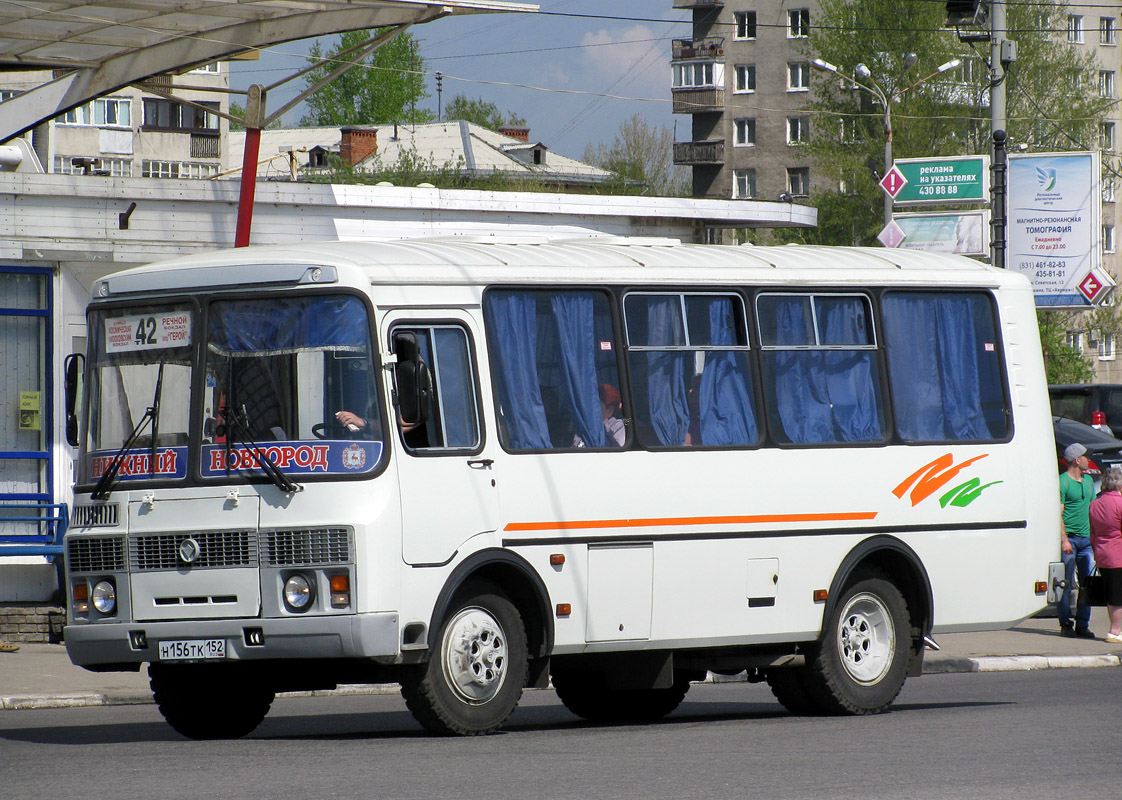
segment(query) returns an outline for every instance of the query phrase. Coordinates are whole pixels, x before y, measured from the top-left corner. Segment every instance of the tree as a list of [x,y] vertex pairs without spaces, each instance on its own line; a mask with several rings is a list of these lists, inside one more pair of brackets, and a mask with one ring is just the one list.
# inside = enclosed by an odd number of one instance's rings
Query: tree
[[[307,99],[308,112],[301,120],[301,126],[375,125],[395,122],[414,123],[430,122],[434,115],[417,105],[427,94],[424,83],[424,62],[420,54],[419,45],[408,32],[392,38],[349,70],[322,87]],[[335,56],[389,29],[381,28],[370,31],[353,31],[342,34],[337,45],[324,54],[318,40],[314,43],[308,61],[319,66],[305,74],[305,86],[312,86],[340,65]]]
[[584,152],[583,160],[612,172],[620,179],[620,189],[624,188],[628,182],[639,182],[647,185],[646,194],[661,196],[686,196],[689,192],[688,170],[673,165],[673,149],[674,137],[672,131],[664,126],[655,127],[648,124],[641,115],[636,114],[622,124],[611,145],[589,145]]
[[[945,4],[897,0],[821,0],[807,44],[807,58],[818,56],[854,78],[858,62],[867,65],[873,80],[890,96],[932,73],[935,67],[957,56],[965,62],[962,68],[914,86],[892,104],[893,158],[985,153],[989,151],[988,74],[988,44],[978,51],[945,28]],[[1011,143],[1025,143],[1037,151],[1097,149],[1099,126],[1112,101],[1097,95],[1098,72],[1090,56],[1056,38],[1065,25],[1066,4],[1051,2],[1023,2],[1007,6],[1010,35],[1017,43],[1017,60],[1009,65],[1006,81],[1008,132]],[[874,96],[831,73],[816,76],[816,100],[808,104],[813,116],[811,148],[817,173],[845,183],[846,191],[817,192],[813,199],[819,210],[818,231],[782,231],[781,238],[836,244],[873,244],[882,226],[883,193],[877,184],[883,170],[884,110]],[[903,57],[910,53],[920,54],[917,64],[908,68]]]
[[488,102],[481,98],[471,99],[462,94],[454,96],[445,109],[443,116],[445,120],[452,121],[462,120],[476,124],[496,132],[502,126],[522,126],[526,125],[526,120],[512,112],[508,112],[504,115],[494,103]]
[[1069,312],[1055,311],[1037,311],[1037,317],[1048,384],[1081,383],[1090,382],[1094,377],[1094,367],[1091,361],[1067,343],[1066,334],[1074,325],[1073,314]]

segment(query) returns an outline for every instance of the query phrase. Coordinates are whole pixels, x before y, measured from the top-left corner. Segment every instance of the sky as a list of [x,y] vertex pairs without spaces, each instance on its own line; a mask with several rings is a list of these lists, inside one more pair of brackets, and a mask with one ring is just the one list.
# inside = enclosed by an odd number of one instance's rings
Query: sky
[[[652,125],[678,129],[678,140],[689,139],[689,118],[671,114],[669,64],[672,38],[690,38],[689,11],[672,9],[672,0],[539,0],[540,14],[480,14],[446,18],[413,27],[410,31],[422,46],[429,96],[423,104],[435,114],[437,110],[435,71],[443,72],[442,108],[458,93],[493,103],[503,112],[512,112],[526,119],[532,139],[563,155],[580,158],[588,145],[611,144],[621,125],[637,113]],[[313,39],[276,46],[262,53],[260,61],[232,62],[232,88],[243,89],[254,83],[268,86],[303,68]],[[269,92],[267,109],[278,109],[305,88],[303,79],[299,78]],[[300,105],[283,116],[284,125],[296,125],[306,111]],[[334,39],[321,37],[321,49],[329,50]]]

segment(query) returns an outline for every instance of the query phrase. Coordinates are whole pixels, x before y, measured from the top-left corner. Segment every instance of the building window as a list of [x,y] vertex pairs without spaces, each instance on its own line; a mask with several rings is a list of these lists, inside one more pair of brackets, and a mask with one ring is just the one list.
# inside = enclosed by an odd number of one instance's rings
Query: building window
[[214,61],[197,67],[190,72],[197,73],[220,74],[220,62]]
[[755,65],[736,65],[735,70],[735,78],[734,91],[738,93],[750,93],[756,91],[756,69]]
[[716,85],[715,81],[718,73],[716,62],[709,61],[705,62],[693,62],[673,64],[673,88],[681,88],[712,87]]
[[1114,360],[1116,356],[1114,335],[1111,333],[1103,333],[1098,342],[1098,358],[1101,360]]
[[855,118],[842,118],[840,121],[840,141],[843,143],[853,143],[861,141],[861,135],[860,121]]
[[1083,43],[1083,17],[1080,15],[1069,15],[1067,19],[1067,41],[1071,43]]
[[806,144],[809,140],[809,119],[806,117],[788,117],[787,122],[787,142],[789,145]]
[[213,108],[216,112],[220,105],[216,102],[207,102],[199,104],[205,108],[180,103],[168,100],[145,99],[143,104],[144,114],[143,128],[150,130],[202,132],[217,134],[219,130],[218,116],[207,109]]
[[742,118],[734,120],[735,131],[734,132],[734,146],[754,146],[756,143],[756,120],[753,118]]
[[792,196],[803,197],[809,196],[810,190],[810,172],[808,167],[801,167],[797,168],[787,168],[787,175],[788,191]]
[[1115,95],[1115,71],[1101,70],[1099,73],[1099,96],[1106,98],[1113,98]]
[[754,39],[757,37],[756,11],[734,12],[735,30],[735,39],[741,40]]
[[756,199],[756,173],[755,169],[738,169],[733,171],[733,199]]
[[1115,185],[1114,180],[1110,177],[1104,177],[1102,184],[1102,198],[1103,202],[1115,202]]
[[52,173],[75,175],[90,174],[113,177],[132,177],[132,159],[114,158],[102,156],[92,158],[69,155],[56,155],[54,155]]
[[1081,332],[1077,331],[1068,331],[1065,337],[1067,346],[1071,348],[1082,355],[1083,353],[1083,337]]
[[810,15],[809,9],[796,9],[788,11],[788,38],[805,38],[809,35]]
[[1114,225],[1103,225],[1102,230],[1102,248],[1104,253],[1113,253],[1115,250],[1114,235]]
[[1113,151],[1115,144],[1115,123],[1111,122],[1102,122],[1100,128],[1100,144],[1102,150],[1109,151]]
[[91,125],[102,127],[112,127],[129,128],[131,124],[131,98],[109,98],[99,98],[64,113],[57,121],[62,124]]
[[808,91],[810,82],[810,64],[806,62],[793,62],[788,64],[788,91]]
[[1107,45],[1115,45],[1117,42],[1116,36],[1117,36],[1116,20],[1112,17],[1100,17],[1100,44]]

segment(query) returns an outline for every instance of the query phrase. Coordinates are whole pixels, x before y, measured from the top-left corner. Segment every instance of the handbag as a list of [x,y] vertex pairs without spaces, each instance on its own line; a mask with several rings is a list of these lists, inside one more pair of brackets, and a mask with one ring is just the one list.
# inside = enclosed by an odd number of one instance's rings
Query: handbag
[[1086,578],[1080,581],[1078,603],[1082,606],[1106,606],[1106,589],[1104,576],[1099,573],[1097,567]]

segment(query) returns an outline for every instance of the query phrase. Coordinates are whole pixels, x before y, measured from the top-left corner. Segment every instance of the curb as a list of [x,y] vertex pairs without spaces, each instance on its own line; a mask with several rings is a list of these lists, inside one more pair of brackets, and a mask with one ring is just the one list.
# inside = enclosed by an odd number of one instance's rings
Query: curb
[[[1089,655],[1085,656],[988,656],[972,658],[942,658],[925,660],[923,674],[942,674],[1031,671],[1055,669],[1115,667],[1122,666],[1122,659],[1115,655]],[[0,695],[0,710],[18,710],[154,704],[151,693],[128,693],[77,692],[52,694]],[[381,684],[369,685],[341,685],[333,690],[279,693],[277,697],[287,698],[380,695],[398,694],[400,690],[399,684]],[[703,683],[738,683],[747,681],[745,673],[729,676],[709,673]]]

